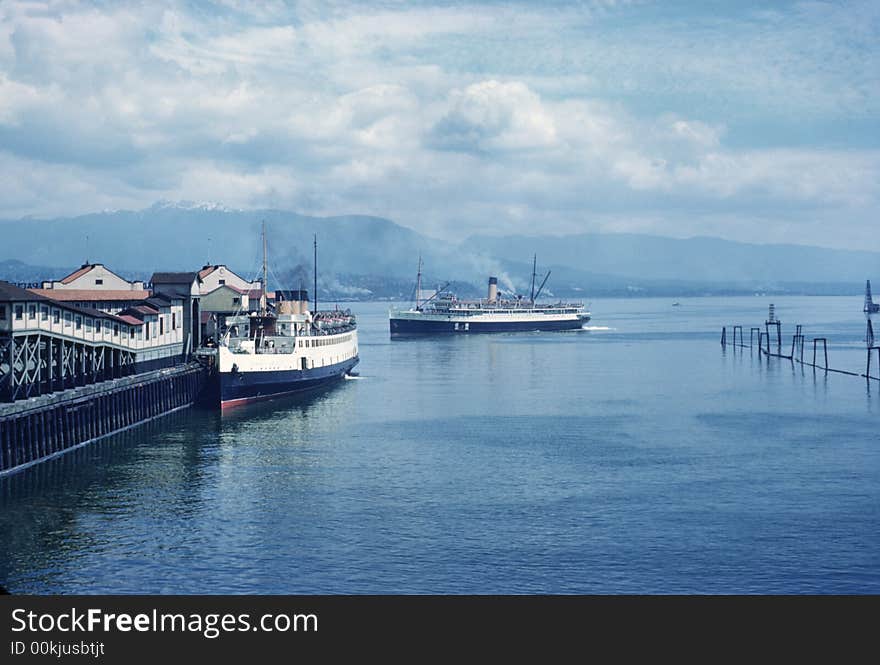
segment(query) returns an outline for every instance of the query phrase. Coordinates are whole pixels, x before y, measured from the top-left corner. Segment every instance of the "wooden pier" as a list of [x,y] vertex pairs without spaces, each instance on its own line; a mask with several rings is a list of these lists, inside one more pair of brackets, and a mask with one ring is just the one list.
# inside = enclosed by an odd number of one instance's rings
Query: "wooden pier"
[[[829,366],[828,341],[827,337],[813,337],[812,342],[812,362],[804,361],[804,349],[806,342],[802,324],[797,324],[795,333],[792,337],[790,354],[786,355],[782,351],[782,338],[781,321],[776,317],[774,304],[770,304],[768,318],[765,322],[765,330],[755,327],[750,328],[750,341],[748,345],[744,344],[741,326],[733,325],[733,343],[727,340],[727,326],[722,327],[721,342],[722,347],[730,346],[734,347],[753,348],[755,338],[754,335],[757,331],[757,347],[759,355],[784,359],[800,365],[835,373],[866,378],[869,382],[874,379],[880,381],[880,377],[876,377],[871,374],[871,359],[873,352],[877,351],[877,364],[880,369],[880,346],[875,345],[873,328],[870,316],[867,320],[866,340],[867,356],[865,373],[833,368]],[[771,348],[771,328],[775,328],[776,348],[775,353]],[[820,343],[823,364],[819,365]],[[737,330],[739,330],[739,343],[737,343]]]
[[89,443],[192,405],[198,398],[209,376],[209,370],[198,362],[187,364],[69,389],[7,404],[0,404],[0,476],[18,471]]

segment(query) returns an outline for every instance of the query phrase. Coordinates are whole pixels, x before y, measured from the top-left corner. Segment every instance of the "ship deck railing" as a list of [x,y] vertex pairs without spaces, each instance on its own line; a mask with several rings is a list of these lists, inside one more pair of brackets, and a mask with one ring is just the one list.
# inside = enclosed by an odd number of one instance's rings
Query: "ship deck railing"
[[324,336],[344,333],[358,329],[355,323],[347,324],[347,325],[324,328],[316,328],[312,326],[311,331],[307,334],[298,335],[302,337],[319,336]]
[[[287,335],[268,335],[262,340],[273,342],[272,346],[255,346],[255,352],[259,354],[266,353],[277,353],[288,354],[293,353],[298,339],[310,339],[316,337],[323,337],[357,330],[355,325],[338,328],[319,330],[312,329],[309,334]],[[241,342],[254,340],[249,337],[231,337],[226,345],[230,352],[238,354],[252,353],[248,350],[242,349]],[[285,343],[277,343],[281,339]]]
[[462,306],[439,307],[424,309],[418,311],[459,314],[473,316],[489,313],[506,314],[522,313],[561,314],[575,314],[584,310],[583,305],[564,305],[562,306],[532,307],[505,307],[483,306]]

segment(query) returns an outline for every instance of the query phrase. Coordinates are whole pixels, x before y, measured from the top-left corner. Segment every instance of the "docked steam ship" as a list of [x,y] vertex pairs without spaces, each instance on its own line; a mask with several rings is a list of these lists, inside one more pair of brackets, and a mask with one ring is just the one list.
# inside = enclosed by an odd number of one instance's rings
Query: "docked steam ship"
[[[356,317],[347,310],[318,310],[317,295],[311,308],[307,291],[276,291],[274,304],[270,305],[264,288],[259,310],[227,316],[225,322],[226,330],[218,342],[216,363],[220,406],[224,408],[248,402],[286,395],[319,388],[337,381],[348,375],[359,361]],[[263,285],[267,285],[265,228],[263,234]],[[315,243],[315,270],[317,270],[317,247]]]
[[477,300],[463,300],[445,290],[445,285],[424,301],[419,297],[421,290],[421,261],[417,279],[415,303],[410,308],[390,310],[390,332],[392,337],[425,334],[458,334],[523,331],[553,331],[581,329],[591,318],[591,314],[582,303],[539,303],[537,300],[549,276],[548,272],[539,288],[535,290],[535,265],[533,269],[530,296],[526,298],[522,296],[504,298],[499,295],[497,277],[489,277],[487,298]]

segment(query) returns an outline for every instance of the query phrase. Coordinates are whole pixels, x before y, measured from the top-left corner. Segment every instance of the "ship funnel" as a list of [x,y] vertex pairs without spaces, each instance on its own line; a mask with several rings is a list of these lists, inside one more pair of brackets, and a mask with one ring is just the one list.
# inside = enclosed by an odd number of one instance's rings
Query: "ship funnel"
[[295,309],[297,304],[296,298],[297,292],[288,290],[275,290],[276,312],[281,315],[286,314],[292,314],[296,313]]
[[298,296],[298,305],[296,313],[301,314],[307,314],[310,310],[309,298],[307,290],[300,290],[296,292]]
[[487,298],[490,303],[495,302],[497,299],[498,294],[497,281],[497,277],[489,277],[488,286],[488,293]]

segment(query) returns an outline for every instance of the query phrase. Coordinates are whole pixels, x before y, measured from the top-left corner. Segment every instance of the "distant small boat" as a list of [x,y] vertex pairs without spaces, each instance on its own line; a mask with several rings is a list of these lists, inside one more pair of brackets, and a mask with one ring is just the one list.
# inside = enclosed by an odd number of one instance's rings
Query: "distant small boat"
[[680,304],[679,302],[675,302],[671,305],[674,307],[676,307],[680,306]]
[[874,303],[872,297],[870,281],[869,279],[866,283],[865,298],[863,311],[867,314],[877,313],[880,312],[880,304]]

